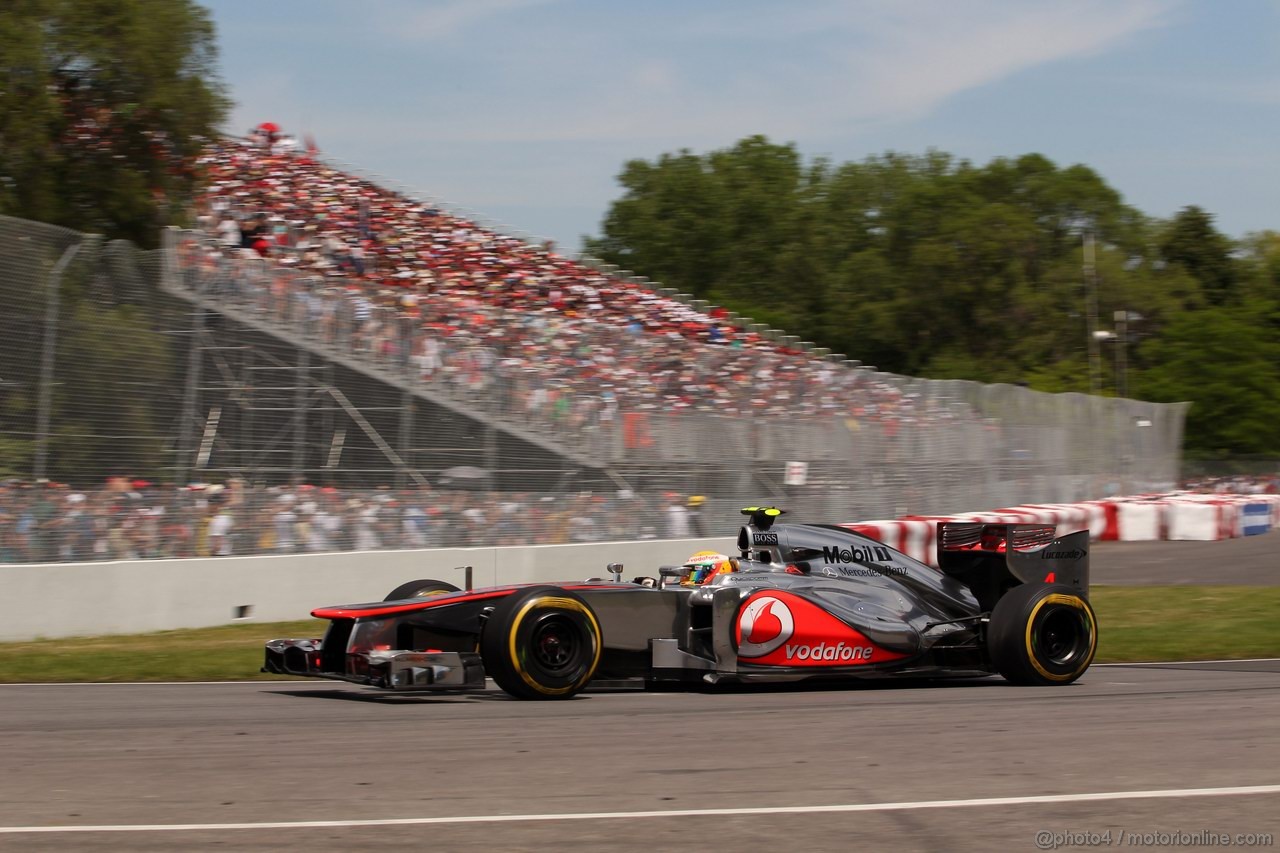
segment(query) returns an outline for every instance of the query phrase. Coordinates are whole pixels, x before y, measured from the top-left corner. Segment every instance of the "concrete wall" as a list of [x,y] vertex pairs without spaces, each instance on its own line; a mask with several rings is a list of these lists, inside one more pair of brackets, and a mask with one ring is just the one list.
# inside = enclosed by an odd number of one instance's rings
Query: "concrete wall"
[[[463,572],[454,567],[473,565],[475,586],[607,578],[606,563],[622,561],[626,580],[639,575],[657,575],[657,566],[681,563],[698,550],[712,549],[733,555],[732,538],[604,543],[581,545],[443,549],[64,564],[0,565],[0,598],[5,613],[0,621],[0,642],[130,633],[212,626],[244,621],[263,622],[305,619],[313,608],[326,605],[376,601],[405,581],[432,578],[463,586]],[[247,618],[236,619],[238,610],[249,607]]]

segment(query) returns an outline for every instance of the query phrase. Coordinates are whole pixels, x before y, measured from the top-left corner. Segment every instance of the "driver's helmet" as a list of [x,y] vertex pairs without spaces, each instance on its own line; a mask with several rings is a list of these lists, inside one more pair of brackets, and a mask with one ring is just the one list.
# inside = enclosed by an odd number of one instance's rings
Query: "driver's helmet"
[[682,581],[682,585],[700,585],[708,583],[718,574],[732,572],[736,569],[728,556],[709,550],[695,553],[685,563],[691,570]]

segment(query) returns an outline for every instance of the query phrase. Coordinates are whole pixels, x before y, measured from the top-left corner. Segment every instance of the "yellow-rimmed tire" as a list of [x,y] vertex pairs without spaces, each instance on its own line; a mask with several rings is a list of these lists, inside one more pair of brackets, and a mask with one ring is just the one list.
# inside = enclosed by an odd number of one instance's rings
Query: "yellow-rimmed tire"
[[385,597],[383,601],[393,601],[433,596],[447,593],[460,591],[458,587],[452,584],[438,580],[422,579],[404,583],[393,590]]
[[987,634],[988,653],[997,671],[1012,683],[1031,685],[1058,685],[1072,683],[1087,670],[1096,652],[1098,637],[1096,617],[1088,601],[1066,585],[1041,583],[1017,586],[1000,598],[991,614]]
[[545,586],[516,592],[502,600],[486,620],[481,637],[480,650],[486,674],[510,695],[524,699],[565,699],[576,695],[587,685],[598,667],[602,650],[601,632],[596,615],[580,597],[558,587]]

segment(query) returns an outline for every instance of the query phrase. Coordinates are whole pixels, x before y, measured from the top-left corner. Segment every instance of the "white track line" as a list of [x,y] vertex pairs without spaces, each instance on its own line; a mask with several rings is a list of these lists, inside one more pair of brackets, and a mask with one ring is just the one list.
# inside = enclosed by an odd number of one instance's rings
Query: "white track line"
[[168,682],[160,681],[150,682],[146,681],[138,682],[24,682],[0,683],[0,688],[7,687],[109,687],[132,686],[195,686],[226,685],[285,685],[290,684],[315,686],[316,682],[304,682],[284,680],[265,680],[217,681],[188,681]]
[[1162,799],[1242,795],[1280,794],[1280,785],[1260,785],[1256,786],[1107,792],[971,799],[785,807],[725,808],[615,812],[540,814],[518,814],[386,819],[236,823],[56,826],[20,826],[0,827],[0,834],[126,832],[170,832],[193,831],[340,828],[410,825],[483,824],[522,822],[577,821],[715,816],[743,816],[902,811],[913,810],[1089,802],[1142,799]]
[[1228,663],[1238,663],[1271,662],[1280,661],[1280,658],[1256,658],[1254,659],[1222,659],[1200,660],[1186,660],[1164,661],[1160,660],[1102,663],[1090,665],[1097,667],[1112,667],[1164,665],[1182,665]]

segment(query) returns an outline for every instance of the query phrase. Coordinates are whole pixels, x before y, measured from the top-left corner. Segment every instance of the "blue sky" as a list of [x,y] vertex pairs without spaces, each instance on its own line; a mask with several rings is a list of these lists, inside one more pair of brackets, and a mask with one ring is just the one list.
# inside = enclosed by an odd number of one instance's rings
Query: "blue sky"
[[810,2],[803,0],[364,0],[205,1],[218,27],[222,74],[236,103],[228,129],[241,132],[267,119],[315,138],[322,151],[407,187],[576,250],[584,233],[596,235],[609,204],[621,191],[614,180],[624,162],[686,147],[698,151],[722,148],[753,132],[796,144],[802,153],[846,161],[890,150],[917,153],[932,147],[979,162],[1036,151],[1063,165],[1082,162],[1094,168],[1133,205],[1153,216],[1169,216],[1187,204],[1200,204],[1232,236],[1280,226],[1280,4],[1272,0],[950,0]]

